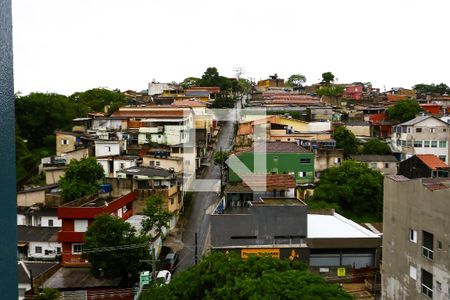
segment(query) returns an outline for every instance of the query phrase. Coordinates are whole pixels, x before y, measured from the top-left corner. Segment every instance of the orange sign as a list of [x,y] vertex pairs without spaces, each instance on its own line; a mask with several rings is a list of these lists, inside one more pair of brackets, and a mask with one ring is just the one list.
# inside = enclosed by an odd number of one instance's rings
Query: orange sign
[[268,248],[260,248],[258,249],[242,249],[241,252],[241,258],[243,259],[247,259],[250,255],[269,256],[280,259],[280,249]]

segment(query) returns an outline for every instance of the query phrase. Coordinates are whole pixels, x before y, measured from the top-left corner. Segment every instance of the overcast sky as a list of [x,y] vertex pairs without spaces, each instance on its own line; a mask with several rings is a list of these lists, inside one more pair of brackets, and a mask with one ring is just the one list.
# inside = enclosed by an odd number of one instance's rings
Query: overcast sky
[[411,86],[416,83],[450,83],[449,34],[448,14],[450,10],[449,0],[363,0],[266,1],[234,0],[221,1],[205,0],[121,0],[13,0],[15,90],[25,94],[34,91],[68,94],[96,87],[143,90],[152,79],[162,82],[180,81],[189,76],[200,77],[209,65],[217,67],[221,75],[234,76],[234,68],[239,67],[246,69],[244,76],[262,80],[275,72],[284,79],[295,73],[305,74],[308,84],[317,82],[323,72],[330,71],[343,83],[358,81],[371,81],[376,87]]

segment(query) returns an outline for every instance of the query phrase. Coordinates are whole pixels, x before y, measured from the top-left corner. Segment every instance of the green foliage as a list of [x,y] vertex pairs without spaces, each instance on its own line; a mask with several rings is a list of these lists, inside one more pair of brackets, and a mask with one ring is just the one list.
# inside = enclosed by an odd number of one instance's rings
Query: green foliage
[[326,85],[330,85],[332,81],[333,83],[334,81],[335,76],[330,72],[326,72],[322,74],[322,79],[321,83]]
[[[92,266],[92,273],[96,276],[108,278],[124,277],[124,279],[132,282],[137,279],[139,270],[141,270],[141,260],[149,259],[149,250],[146,241],[149,241],[143,236],[137,236],[134,227],[130,224],[121,219],[107,214],[96,216],[94,221],[85,234],[85,242],[82,257],[88,260]],[[123,246],[132,245],[137,247],[131,248]],[[122,246],[117,249],[113,247]]]
[[234,108],[236,101],[235,99],[227,95],[222,93],[222,94],[217,95],[216,98],[211,106],[213,108]]
[[71,95],[70,98],[74,103],[78,103],[84,106],[88,107],[89,111],[103,112],[106,105],[110,107],[108,112],[111,113],[113,109],[117,109],[119,106],[127,104],[127,100],[125,96],[120,91],[116,90],[110,90],[103,88],[95,88],[82,92],[78,92]]
[[320,180],[315,189],[313,197],[308,203],[312,207],[321,201],[335,206],[338,210],[344,214],[359,215],[370,215],[381,219],[382,215],[383,176],[378,170],[374,170],[368,167],[367,164],[358,162],[351,160],[346,160],[339,166],[325,170],[321,175]]
[[339,126],[334,130],[333,137],[336,141],[336,148],[345,150],[344,151],[344,156],[348,157],[349,156],[353,154],[356,154],[358,150],[358,145],[359,143],[354,134],[349,130],[343,126]]
[[16,119],[22,137],[28,140],[30,149],[48,146],[48,140],[46,136],[53,135],[55,130],[71,130],[72,120],[80,115],[85,115],[87,111],[86,107],[71,102],[66,96],[52,93],[32,93],[26,96],[17,96],[15,103]]
[[365,143],[363,147],[362,154],[372,154],[383,155],[390,154],[392,153],[390,147],[385,143],[377,139],[372,139]]
[[199,86],[199,84],[200,78],[194,77],[186,77],[180,84],[180,85],[183,89],[187,89],[195,86]]
[[225,163],[225,162],[228,158],[229,157],[229,153],[224,151],[215,151],[213,155],[213,160],[215,164],[219,165]]
[[32,174],[33,174],[37,171],[37,167],[39,163],[39,158],[32,154],[27,145],[24,141],[22,137],[16,135],[16,178],[17,182],[21,182],[28,178]]
[[302,87],[305,82],[306,82],[306,78],[304,75],[300,74],[292,74],[288,79],[286,83],[286,86],[297,88]]
[[213,67],[209,67],[204,73],[198,83],[199,86],[219,86],[222,92],[227,92],[232,89],[232,83],[230,79],[226,77],[219,75],[217,68]]
[[170,284],[155,286],[144,292],[142,299],[265,299],[352,299],[352,297],[342,290],[338,285],[328,284],[321,277],[312,274],[305,270],[304,266],[296,262],[292,262],[266,257],[251,256],[245,262],[233,254],[214,253],[204,259],[197,265],[191,267],[173,278]]
[[396,104],[392,107],[388,108],[387,113],[390,120],[394,120],[399,122],[402,123],[412,119],[415,118],[418,113],[422,110],[418,103],[414,100],[403,100],[395,103]]
[[342,95],[344,91],[344,87],[340,86],[332,85],[324,85],[326,86],[321,86],[316,92],[318,96],[328,96],[337,97],[342,96]]
[[60,294],[59,290],[50,288],[44,288],[42,292],[37,295],[34,299],[37,300],[55,300],[59,299],[60,295]]
[[64,176],[60,179],[59,186],[63,192],[61,194],[63,202],[68,202],[97,192],[99,187],[99,180],[104,179],[104,171],[102,166],[98,163],[94,157],[87,157],[80,160],[71,160],[67,168]]
[[446,93],[448,94],[450,93],[450,89],[445,83],[435,84],[426,84],[420,83],[422,84],[417,84],[412,87],[417,93],[422,94],[437,94],[441,95]]
[[142,229],[145,234],[149,234],[153,228],[156,230],[156,234],[160,234],[163,227],[167,227],[173,215],[173,213],[168,212],[163,206],[163,198],[161,194],[153,195],[145,201],[145,206],[143,212],[146,218],[142,220]]
[[239,87],[238,91],[244,94],[249,94],[251,92],[252,88],[252,83],[248,80],[243,78],[239,78],[238,81]]

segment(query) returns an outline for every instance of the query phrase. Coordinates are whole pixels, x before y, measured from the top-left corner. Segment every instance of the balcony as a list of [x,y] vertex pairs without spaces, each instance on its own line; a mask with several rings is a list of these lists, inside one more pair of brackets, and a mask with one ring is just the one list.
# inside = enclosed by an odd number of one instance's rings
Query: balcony
[[139,133],[153,133],[151,134],[162,133],[164,131],[164,127],[162,126],[157,126],[153,127],[140,127],[139,129]]

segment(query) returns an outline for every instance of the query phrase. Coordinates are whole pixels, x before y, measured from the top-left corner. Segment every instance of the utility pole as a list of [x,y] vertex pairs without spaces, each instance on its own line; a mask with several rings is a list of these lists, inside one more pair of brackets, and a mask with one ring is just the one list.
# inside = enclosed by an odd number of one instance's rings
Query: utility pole
[[140,262],[144,262],[148,263],[152,265],[152,281],[154,282],[156,279],[156,262],[158,261],[160,261],[155,258],[155,251],[153,247],[152,246],[151,253],[151,259],[149,260],[139,260]]
[[195,252],[194,257],[195,255],[194,259],[195,257],[195,265],[197,264],[198,260],[198,243],[197,232],[195,232]]
[[222,194],[223,184],[223,156],[222,147],[219,147],[220,159],[220,194]]

